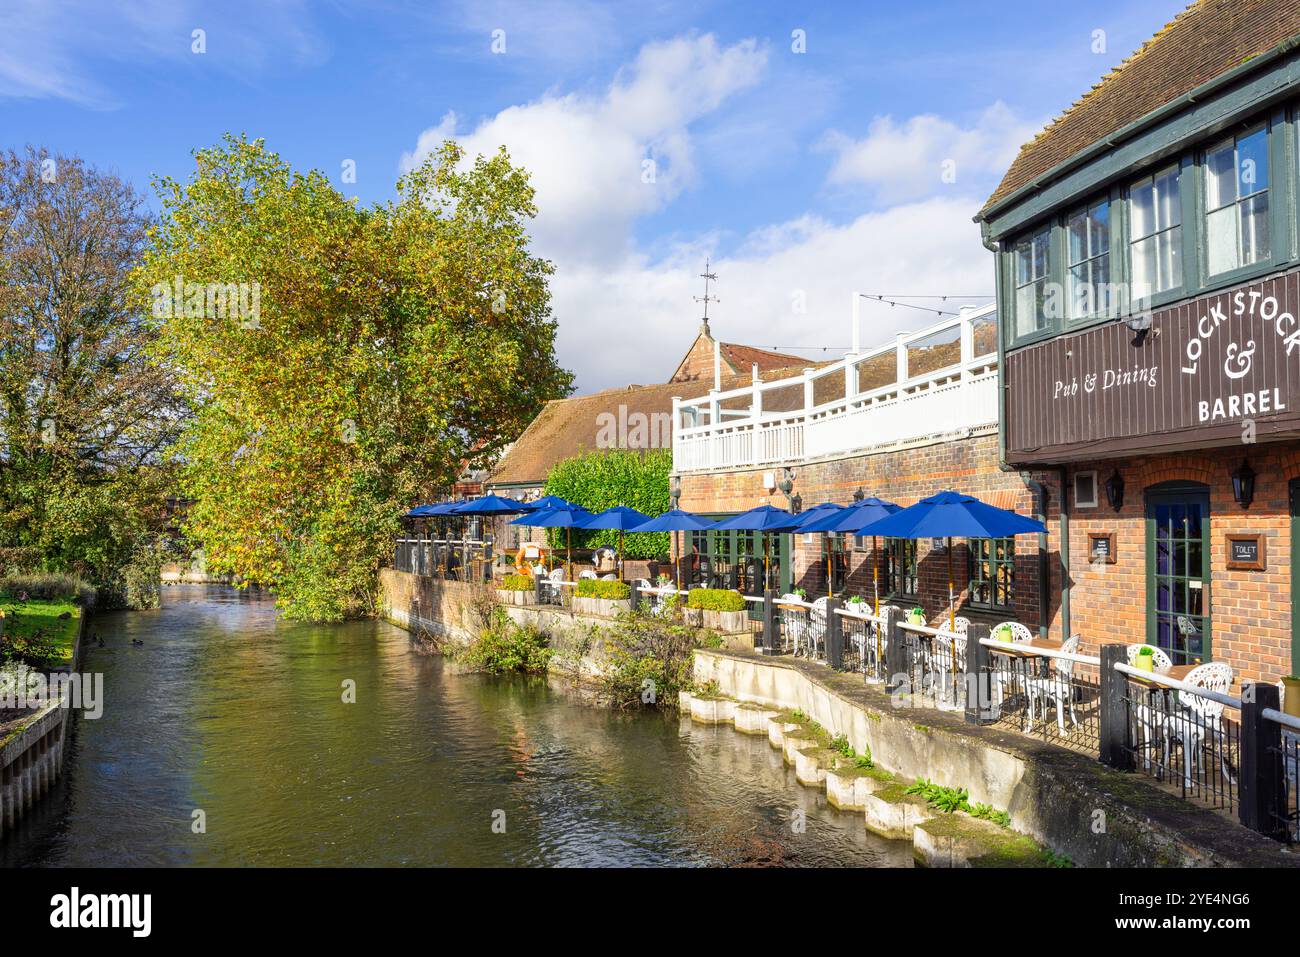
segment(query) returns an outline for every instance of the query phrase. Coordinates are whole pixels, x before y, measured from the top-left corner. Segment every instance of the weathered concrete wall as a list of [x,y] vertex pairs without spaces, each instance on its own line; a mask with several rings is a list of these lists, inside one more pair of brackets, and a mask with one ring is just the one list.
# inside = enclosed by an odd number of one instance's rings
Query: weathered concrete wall
[[[56,704],[49,704],[23,729],[0,742],[0,838],[15,827],[19,819],[52,789],[62,770],[66,738],[70,722],[71,710]],[[86,615],[82,613],[69,671],[76,673],[81,653],[81,641]]]
[[1142,776],[1111,771],[1092,758],[1014,733],[967,724],[962,715],[921,708],[896,708],[883,690],[864,685],[860,677],[835,674],[813,663],[702,649],[695,653],[695,680],[701,684],[716,680],[721,695],[782,709],[799,709],[834,735],[845,734],[856,751],[868,751],[880,766],[905,778],[927,778],[941,785],[968,788],[971,802],[983,802],[1008,811],[1014,828],[1086,865],[1124,867],[1157,866],[1300,866],[1300,858],[1218,813],[1192,805]]

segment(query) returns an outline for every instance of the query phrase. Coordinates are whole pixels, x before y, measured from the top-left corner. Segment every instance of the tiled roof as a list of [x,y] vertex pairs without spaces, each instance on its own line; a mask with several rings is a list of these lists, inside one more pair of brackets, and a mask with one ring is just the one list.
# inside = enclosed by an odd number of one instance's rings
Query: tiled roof
[[757,364],[760,372],[764,373],[796,366],[810,366],[814,364],[803,358],[796,356],[740,344],[721,342],[719,347],[723,358],[738,374],[750,371],[753,365]]
[[1300,4],[1293,0],[1197,0],[1146,43],[1104,77],[1032,140],[1024,144],[998,187],[985,205],[985,210],[1089,146],[1109,136],[1169,102],[1218,77],[1238,65],[1300,34]]

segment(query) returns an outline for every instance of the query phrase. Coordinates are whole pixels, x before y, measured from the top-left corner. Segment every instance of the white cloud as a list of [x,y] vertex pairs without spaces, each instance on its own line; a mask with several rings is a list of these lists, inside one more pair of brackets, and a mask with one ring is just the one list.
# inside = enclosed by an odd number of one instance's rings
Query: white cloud
[[[448,114],[436,126],[421,133],[413,150],[402,157],[401,167],[408,170],[453,134],[471,155],[492,153],[504,143],[514,160],[530,171],[540,211],[533,231],[538,251],[563,266],[590,261],[607,265],[631,254],[631,224],[639,217],[662,209],[696,181],[690,125],[713,111],[734,94],[759,82],[768,54],[751,39],[721,49],[711,34],[646,45],[631,66],[619,72],[605,93],[598,96],[548,94],[531,103],[508,108],[462,133],[459,116]],[[652,178],[647,177],[646,161],[653,162]]]
[[[964,190],[999,176],[1007,169],[1021,144],[1030,138],[1042,124],[1026,122],[999,100],[981,113],[970,126],[963,126],[935,114],[914,115],[901,124],[888,114],[871,120],[866,137],[857,140],[835,130],[826,136],[820,147],[836,155],[828,181],[838,185],[866,185],[882,201],[899,201],[932,194],[941,187],[954,185]],[[943,179],[945,172],[952,173],[948,180]]]
[[[527,104],[509,107],[467,129],[454,113],[422,133],[400,164],[407,170],[446,138],[455,136],[472,156],[506,145],[515,161],[531,171],[540,213],[532,228],[536,251],[557,265],[551,289],[560,361],[577,372],[579,390],[667,380],[698,328],[702,265],[707,254],[718,273],[720,303],[709,309],[718,338],[762,347],[849,346],[850,293],[992,293],[992,262],[971,219],[984,195],[970,177],[940,188],[936,176],[925,191],[909,184],[895,203],[836,222],[807,212],[736,236],[721,222],[715,232],[656,242],[653,254],[635,240],[637,220],[685,202],[696,184],[695,143],[725,121],[733,97],[761,82],[768,54],[752,40],[721,48],[711,36],[685,37],[649,45],[598,94],[584,95],[553,91]],[[1015,118],[997,103],[968,131],[935,117],[919,117],[900,126],[886,119],[872,133],[906,147],[912,164],[958,147],[958,161],[992,169],[1000,160],[982,151],[1005,153]],[[888,342],[897,331],[936,322],[934,315],[878,304],[864,306],[863,344]],[[862,179],[884,186],[891,175],[912,177],[909,163],[889,167],[851,155],[855,143],[840,137],[831,185]],[[642,161],[657,160],[655,183],[642,183]],[[797,352],[811,359],[831,358],[835,353]]]

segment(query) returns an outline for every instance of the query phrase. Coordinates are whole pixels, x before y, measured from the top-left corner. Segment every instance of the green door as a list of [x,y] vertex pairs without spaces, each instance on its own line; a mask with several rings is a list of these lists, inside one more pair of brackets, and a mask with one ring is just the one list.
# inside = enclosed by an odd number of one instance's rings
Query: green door
[[1209,660],[1211,652],[1209,506],[1208,487],[1190,483],[1165,483],[1148,489],[1146,501],[1147,547],[1147,642],[1166,650],[1175,664],[1193,664]]

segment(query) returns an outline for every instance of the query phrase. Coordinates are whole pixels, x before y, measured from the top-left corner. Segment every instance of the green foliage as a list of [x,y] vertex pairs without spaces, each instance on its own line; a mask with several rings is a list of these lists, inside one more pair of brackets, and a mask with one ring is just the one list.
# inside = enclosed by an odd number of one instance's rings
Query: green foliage
[[532,576],[519,574],[507,574],[498,587],[502,590],[509,591],[534,591],[536,586],[535,580]]
[[845,734],[841,734],[834,737],[830,743],[830,748],[847,758],[852,758],[855,752]]
[[[552,468],[545,485],[545,493],[557,495],[595,513],[619,505],[632,508],[653,517],[670,509],[669,478],[672,461],[670,449],[638,450],[611,449],[584,454],[561,461]],[[668,557],[671,547],[670,533],[640,533],[624,535],[624,556],[637,559],[654,559]],[[572,539],[574,548],[618,547],[619,533],[615,530],[586,530],[572,529]],[[548,529],[548,537],[552,548],[563,548],[567,542],[565,529]]]
[[966,808],[973,817],[989,820],[1005,828],[1010,827],[1010,817],[1006,811],[997,810],[987,803],[976,803]]
[[630,596],[630,586],[624,582],[595,579],[580,579],[575,588],[575,597],[617,600],[627,600]]
[[1044,862],[1048,867],[1057,868],[1074,868],[1074,863],[1066,854],[1058,853],[1049,848],[1043,848],[1042,853],[1042,858]]
[[745,610],[746,604],[743,597],[738,591],[730,589],[712,589],[702,588],[689,591],[687,601],[687,608],[708,610],[722,612],[732,612]]
[[[133,283],[138,308],[153,315],[159,338],[152,351],[157,363],[175,371],[181,390],[197,409],[180,442],[181,487],[191,500],[187,528],[203,543],[210,571],[238,573],[245,582],[272,585],[282,609],[292,617],[332,619],[373,612],[378,569],[388,556],[401,511],[451,485],[464,467],[485,464],[518,435],[546,401],[568,393],[572,377],[556,364],[548,285],[553,266],[529,252],[527,227],[536,210],[527,176],[503,151],[468,163],[452,141],[398,181],[396,201],[364,209],[337,191],[323,172],[297,172],[259,142],[229,135],[220,146],[196,151],[194,175],[185,184],[165,177],[155,182],[163,210]],[[200,295],[206,285],[257,283],[257,316],[214,314]],[[165,296],[177,276],[200,291],[173,302]]]
[[81,608],[73,598],[53,599],[34,599],[24,602],[14,598],[0,599],[0,613],[3,617],[3,632],[0,636],[0,661],[20,662],[39,669],[52,667],[70,660],[79,627]]
[[[161,535],[173,470],[164,459],[186,412],[167,369],[149,362],[148,349],[156,335],[129,292],[131,271],[146,241],[150,217],[143,198],[127,183],[72,156],[52,157],[29,148],[24,154],[0,153],[0,445],[0,574],[25,569],[71,572],[102,588],[105,605],[114,600],[121,571],[139,546]],[[46,160],[57,164],[58,177],[41,175]]]
[[76,574],[53,572],[20,572],[0,577],[0,597],[16,599],[24,593],[30,600],[61,600],[74,602],[85,607],[93,607],[96,602],[96,589]]
[[521,626],[514,623],[503,610],[498,608],[494,614],[492,623],[461,653],[460,660],[472,667],[492,673],[521,672],[527,674],[545,674],[554,653],[546,634],[533,626]]
[[638,612],[622,614],[605,636],[606,665],[600,679],[602,690],[612,706],[618,708],[677,708],[679,691],[693,689],[693,652],[699,641],[699,634],[695,629]]
[[1010,818],[1008,812],[997,810],[985,803],[970,804],[968,792],[965,788],[953,788],[941,786],[922,778],[906,789],[906,793],[922,795],[930,806],[945,813],[963,811],[976,818],[989,820],[1003,827],[1010,827]]
[[874,765],[869,749],[865,752],[858,755],[854,760],[855,767],[866,770],[872,769]]

